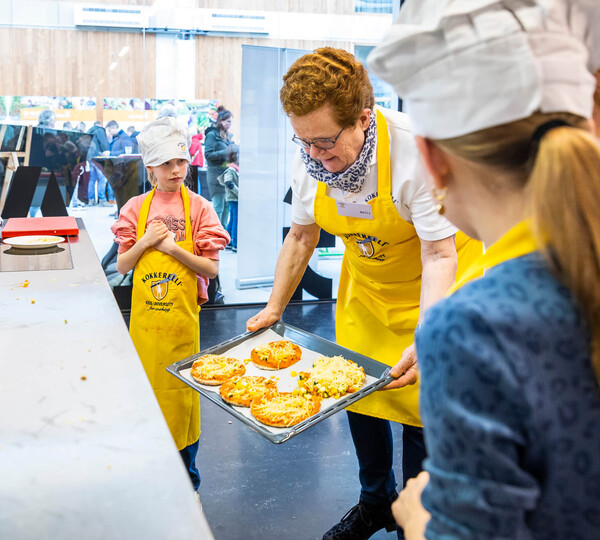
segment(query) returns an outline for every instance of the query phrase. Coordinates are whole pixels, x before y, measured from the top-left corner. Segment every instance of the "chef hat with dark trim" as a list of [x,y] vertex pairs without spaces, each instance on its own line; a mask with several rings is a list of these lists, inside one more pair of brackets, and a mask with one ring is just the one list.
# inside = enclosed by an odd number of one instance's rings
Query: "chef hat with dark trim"
[[137,138],[141,153],[143,162],[145,166],[158,166],[172,159],[185,159],[191,163],[189,148],[191,141],[191,137],[186,125],[183,121],[170,116],[166,116],[149,123],[140,133]]
[[594,72],[600,67],[600,0],[408,0],[383,42],[368,57],[370,70],[393,86],[406,105],[414,133],[436,139],[450,138],[529,117],[534,112],[570,112],[587,118],[591,117],[595,84]]

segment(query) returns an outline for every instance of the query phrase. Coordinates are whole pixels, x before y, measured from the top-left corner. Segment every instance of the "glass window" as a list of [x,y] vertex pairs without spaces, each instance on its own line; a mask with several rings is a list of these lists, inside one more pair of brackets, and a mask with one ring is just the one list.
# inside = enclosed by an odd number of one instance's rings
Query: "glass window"
[[[151,189],[135,137],[147,123],[162,114],[173,114],[186,121],[194,139],[189,187],[222,208],[223,225],[228,226],[230,214],[238,218],[236,245],[220,253],[220,294],[226,303],[265,302],[269,297],[277,257],[291,220],[289,175],[297,146],[291,141],[292,131],[278,100],[283,75],[296,58],[321,46],[340,47],[356,54],[362,61],[392,23],[392,1],[363,0],[284,2],[277,0],[97,0],[93,2],[53,0],[7,0],[0,3],[0,35],[15,53],[2,58],[3,72],[12,74],[0,80],[0,189],[2,206],[16,165],[42,166],[39,184],[29,212],[37,215],[47,179],[54,174],[70,214],[84,219],[101,260],[113,246],[112,226],[121,207],[131,198]],[[211,146],[220,107],[232,112],[227,136],[239,146],[239,190],[236,208],[223,198],[215,183],[213,162],[224,171],[225,161],[212,161]],[[343,249],[340,241],[322,234],[322,243],[310,262],[313,284],[297,294],[297,298],[335,297]],[[397,99],[381,81],[373,79],[378,105],[397,107]],[[122,277],[113,274],[115,284]]]

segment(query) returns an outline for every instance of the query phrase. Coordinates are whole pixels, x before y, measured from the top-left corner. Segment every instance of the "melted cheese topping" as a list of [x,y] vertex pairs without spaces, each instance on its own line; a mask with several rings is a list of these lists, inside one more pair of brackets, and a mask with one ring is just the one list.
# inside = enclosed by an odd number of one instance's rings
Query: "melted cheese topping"
[[293,344],[289,341],[278,341],[276,342],[272,342],[268,344],[256,347],[256,351],[260,356],[264,356],[269,354],[274,353],[280,356],[292,356],[296,354],[296,350]]
[[208,380],[224,380],[233,376],[233,375],[240,374],[240,370],[243,368],[242,374],[245,369],[243,362],[239,360],[218,355],[209,354],[202,357],[193,363],[191,373],[193,377]]
[[230,401],[237,405],[246,406],[250,406],[251,401],[256,398],[263,396],[268,391],[276,389],[276,382],[273,378],[269,379],[259,376],[250,376],[248,377],[234,377],[223,384],[220,389],[220,393],[223,399]]
[[276,424],[286,426],[291,426],[307,418],[318,411],[320,407],[319,401],[309,397],[287,393],[279,393],[265,396],[252,402],[251,413],[259,420],[271,424]]
[[279,369],[287,367],[298,361],[301,356],[301,351],[299,347],[291,342],[286,340],[281,340],[268,343],[264,345],[260,345],[254,348],[251,354],[252,360],[260,367],[261,365]]
[[307,392],[325,397],[333,397],[337,398],[349,392],[354,392],[361,388],[365,381],[366,377],[363,368],[358,366],[355,362],[346,359],[341,356],[327,357],[324,356],[317,359],[312,368],[309,372],[300,373],[299,387]]

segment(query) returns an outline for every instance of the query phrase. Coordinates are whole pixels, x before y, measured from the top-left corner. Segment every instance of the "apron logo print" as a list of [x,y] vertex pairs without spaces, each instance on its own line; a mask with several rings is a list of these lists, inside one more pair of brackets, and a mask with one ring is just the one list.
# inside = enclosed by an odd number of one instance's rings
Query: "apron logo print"
[[360,240],[356,240],[357,245],[362,255],[368,258],[370,258],[374,255],[375,251],[373,241],[377,242],[377,238],[370,236]]
[[157,301],[163,300],[166,296],[168,292],[169,282],[168,280],[161,280],[159,281],[153,281],[151,285],[151,290],[154,297]]

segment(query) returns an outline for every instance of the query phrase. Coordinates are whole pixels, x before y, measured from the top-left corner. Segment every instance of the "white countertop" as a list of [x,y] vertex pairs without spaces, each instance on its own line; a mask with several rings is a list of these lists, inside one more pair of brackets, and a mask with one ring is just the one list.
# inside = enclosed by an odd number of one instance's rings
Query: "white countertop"
[[0,538],[21,539],[90,539],[139,538],[150,539],[213,538],[167,427],[82,221],[78,219],[80,236],[70,240],[74,269],[0,272]]

